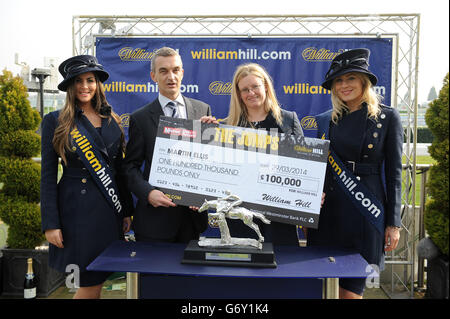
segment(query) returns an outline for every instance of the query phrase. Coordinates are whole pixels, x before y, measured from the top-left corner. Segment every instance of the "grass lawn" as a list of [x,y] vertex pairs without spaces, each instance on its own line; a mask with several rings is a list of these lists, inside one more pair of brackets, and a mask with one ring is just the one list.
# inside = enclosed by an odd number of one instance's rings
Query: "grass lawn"
[[416,158],[417,165],[418,164],[434,164],[437,162],[431,156],[427,155],[420,155],[422,156],[417,155]]
[[[417,154],[416,159],[417,164],[433,164],[437,162],[429,155],[418,155]],[[403,165],[404,164],[406,163],[406,159],[405,156],[403,156],[402,161]]]

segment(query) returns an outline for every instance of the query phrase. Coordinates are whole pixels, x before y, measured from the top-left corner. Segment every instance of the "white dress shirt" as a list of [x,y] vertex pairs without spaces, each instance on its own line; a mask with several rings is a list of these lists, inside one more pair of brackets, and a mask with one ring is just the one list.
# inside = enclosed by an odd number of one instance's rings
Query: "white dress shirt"
[[171,110],[170,110],[165,106],[170,102],[174,102],[177,107],[179,118],[187,119],[187,116],[186,107],[184,103],[184,99],[180,93],[177,98],[173,101],[164,96],[160,94],[159,93],[158,99],[161,105],[163,111],[165,115],[171,117],[172,115]]

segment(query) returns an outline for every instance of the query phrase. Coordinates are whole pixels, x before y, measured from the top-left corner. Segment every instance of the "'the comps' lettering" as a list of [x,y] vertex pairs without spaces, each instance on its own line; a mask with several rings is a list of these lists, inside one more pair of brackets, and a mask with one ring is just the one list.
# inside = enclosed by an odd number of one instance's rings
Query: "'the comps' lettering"
[[215,131],[214,142],[225,143],[232,145],[235,140],[237,145],[255,148],[262,149],[266,150],[269,146],[272,151],[278,150],[279,137],[266,134],[257,134],[256,132],[244,131],[237,135],[234,129],[224,128],[215,128],[216,132]]

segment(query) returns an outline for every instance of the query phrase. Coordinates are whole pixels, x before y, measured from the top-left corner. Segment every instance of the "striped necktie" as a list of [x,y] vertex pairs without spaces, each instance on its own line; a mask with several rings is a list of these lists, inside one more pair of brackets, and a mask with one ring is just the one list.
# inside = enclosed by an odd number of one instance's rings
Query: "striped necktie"
[[166,108],[170,109],[171,111],[171,116],[174,118],[178,118],[179,116],[177,106],[172,102],[170,102],[166,104]]

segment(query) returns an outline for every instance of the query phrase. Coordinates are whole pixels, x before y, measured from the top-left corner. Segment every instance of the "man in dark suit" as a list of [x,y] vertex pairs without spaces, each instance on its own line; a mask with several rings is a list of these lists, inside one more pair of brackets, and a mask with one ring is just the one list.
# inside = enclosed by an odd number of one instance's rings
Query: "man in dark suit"
[[126,155],[124,164],[126,171],[129,189],[137,196],[138,200],[133,219],[133,227],[137,241],[187,242],[192,239],[198,239],[199,234],[205,230],[207,225],[207,214],[201,214],[183,206],[177,206],[162,192],[148,183],[159,119],[162,115],[197,120],[211,115],[211,109],[209,105],[198,100],[188,98],[180,94],[180,88],[184,72],[181,58],[177,51],[170,48],[165,47],[156,51],[151,63],[151,79],[159,85],[159,95],[157,99],[132,113],[130,117],[129,132],[129,139],[126,150]]

